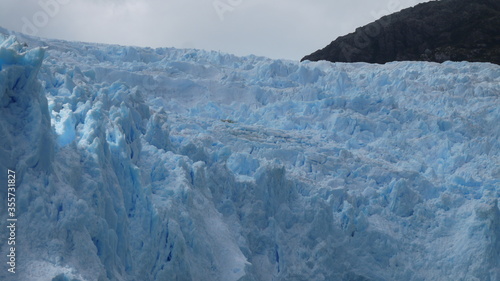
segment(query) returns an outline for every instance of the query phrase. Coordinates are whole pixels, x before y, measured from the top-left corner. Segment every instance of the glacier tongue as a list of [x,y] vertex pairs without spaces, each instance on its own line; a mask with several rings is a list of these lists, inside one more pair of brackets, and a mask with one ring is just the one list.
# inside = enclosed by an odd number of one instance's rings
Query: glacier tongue
[[[418,62],[398,62],[384,65],[313,63],[272,60],[256,56],[242,57],[199,50],[155,49],[43,40],[15,34],[19,41],[26,42],[32,50],[17,42],[14,36],[0,36],[0,169],[16,169],[19,178],[18,195],[18,280],[442,280],[500,280],[500,121],[500,67],[487,63],[448,62],[441,64]],[[15,280],[10,272],[0,271],[1,280]],[[6,189],[0,191],[5,203]],[[0,181],[7,182],[3,171]]]

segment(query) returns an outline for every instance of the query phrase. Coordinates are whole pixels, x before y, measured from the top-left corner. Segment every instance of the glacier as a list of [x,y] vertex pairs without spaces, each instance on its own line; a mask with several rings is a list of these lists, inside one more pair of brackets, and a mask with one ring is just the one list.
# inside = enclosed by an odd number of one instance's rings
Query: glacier
[[[0,28],[0,184],[7,186],[7,168],[17,172],[17,273],[0,270],[0,280],[68,281],[113,280],[408,280],[500,280],[500,66],[487,63],[447,62],[441,64],[425,62],[396,62],[379,65],[360,63],[298,62],[253,56],[241,57],[212,51],[166,48],[143,48],[41,39]],[[6,266],[9,245],[1,242],[2,264]],[[7,206],[7,188],[0,188],[3,208]],[[6,226],[7,212],[1,211],[0,220]],[[1,241],[7,241],[8,232],[0,232]]]

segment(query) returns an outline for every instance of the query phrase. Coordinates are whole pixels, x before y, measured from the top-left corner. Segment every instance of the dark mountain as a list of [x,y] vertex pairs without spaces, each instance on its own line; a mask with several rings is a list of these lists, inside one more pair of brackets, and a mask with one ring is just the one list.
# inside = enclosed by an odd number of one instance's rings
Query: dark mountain
[[324,60],[335,62],[357,62],[384,63],[392,61],[427,61],[442,62],[447,60],[460,61],[491,62],[500,65],[500,0],[443,0],[424,3],[418,5],[384,17],[361,28],[357,28],[355,32],[338,38],[326,47],[301,59],[313,61]]

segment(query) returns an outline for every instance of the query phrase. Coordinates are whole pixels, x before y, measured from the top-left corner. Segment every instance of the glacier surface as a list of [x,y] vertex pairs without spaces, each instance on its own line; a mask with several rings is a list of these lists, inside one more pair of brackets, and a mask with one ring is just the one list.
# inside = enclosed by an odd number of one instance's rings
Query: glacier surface
[[[114,280],[242,280],[500,280],[500,67],[485,63],[449,62],[441,64],[422,62],[398,62],[382,65],[284,61],[252,56],[241,57],[209,51],[166,48],[153,49],[39,39],[0,29],[0,110],[0,183],[7,183],[6,169],[15,170],[18,176],[17,201],[17,274],[0,270],[1,280],[67,281]],[[1,187],[2,204],[6,206],[7,190]],[[2,256],[5,261],[9,245],[1,244]],[[7,241],[8,232],[0,232],[0,241]],[[2,211],[0,218],[5,225],[8,215]]]

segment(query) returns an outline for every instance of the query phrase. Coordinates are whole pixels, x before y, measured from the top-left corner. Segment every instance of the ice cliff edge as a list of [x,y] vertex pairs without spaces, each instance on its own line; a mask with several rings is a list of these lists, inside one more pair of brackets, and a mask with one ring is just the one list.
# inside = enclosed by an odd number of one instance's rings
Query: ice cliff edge
[[[18,40],[37,47],[30,50],[8,35],[0,39],[0,181],[7,184],[6,169],[14,170],[17,176],[16,203],[16,276],[1,268],[1,280],[103,280],[424,280],[499,280],[500,212],[497,201],[500,195],[500,95],[500,66],[487,63],[457,63],[399,62],[382,65],[279,61],[254,56],[242,57],[199,50],[157,49],[68,42],[19,36]],[[8,233],[0,232],[2,258],[9,254]],[[0,219],[5,225],[9,214],[2,211]],[[0,192],[5,205],[8,191],[2,188]]]

